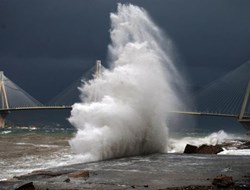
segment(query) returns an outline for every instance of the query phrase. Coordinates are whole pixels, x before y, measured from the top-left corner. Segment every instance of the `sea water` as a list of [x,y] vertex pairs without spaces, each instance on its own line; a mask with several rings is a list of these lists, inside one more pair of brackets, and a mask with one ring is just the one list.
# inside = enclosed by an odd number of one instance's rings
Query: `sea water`
[[82,161],[81,155],[77,155],[72,152],[68,143],[68,140],[73,136],[75,129],[55,128],[41,129],[38,127],[24,127],[10,127],[6,129],[0,129],[0,179],[6,179],[17,175],[24,174],[28,173],[34,170],[60,166],[70,164],[77,163]]
[[[67,130],[58,128],[56,129],[39,129],[39,127],[23,127],[21,128],[9,128],[0,130],[0,179],[2,180],[10,178],[37,170],[56,167],[73,164],[85,162],[89,162],[83,154],[77,154],[72,151],[68,141],[75,135],[75,131],[73,128]],[[238,135],[228,134],[222,130],[205,136],[204,134],[193,132],[191,136],[187,133],[182,133],[182,135],[175,138],[170,138],[168,152],[165,154],[182,153],[186,143],[197,145],[205,143],[210,144],[222,143],[227,141],[237,142],[237,139],[248,139],[244,134]],[[250,150],[245,149],[241,150],[233,149],[233,146],[232,149],[224,151],[218,154],[243,155],[250,155]],[[140,158],[145,160],[145,157]]]

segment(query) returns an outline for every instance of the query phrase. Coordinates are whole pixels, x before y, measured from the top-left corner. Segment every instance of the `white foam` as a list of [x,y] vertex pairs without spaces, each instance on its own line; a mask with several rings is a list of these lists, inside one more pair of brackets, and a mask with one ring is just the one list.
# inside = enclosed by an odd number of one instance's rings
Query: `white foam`
[[21,175],[29,173],[35,170],[38,170],[56,167],[80,163],[84,160],[87,162],[92,160],[88,158],[88,155],[81,155],[75,154],[67,150],[65,150],[61,149],[63,150],[61,150],[50,155],[27,156],[21,157],[18,159],[8,160],[8,162],[4,162],[4,161],[0,163],[0,164],[5,167],[1,167],[0,180],[5,180],[12,177],[17,175]]
[[177,139],[172,138],[170,139],[168,147],[168,152],[171,153],[183,153],[185,148],[187,144],[190,144],[195,146],[199,146],[204,144],[208,145],[212,145],[221,144],[227,140],[230,139],[235,139],[236,137],[221,130],[222,131],[215,132],[207,136],[203,137],[193,137],[175,138]]
[[12,132],[13,131],[4,131],[0,132],[0,134],[8,134]]
[[220,155],[250,155],[250,149],[242,149],[228,150],[225,149],[225,150],[217,154]]
[[168,130],[166,124],[169,115],[168,110],[175,110],[179,102],[178,96],[173,89],[172,84],[173,80],[177,83],[182,80],[178,74],[172,61],[170,53],[166,53],[164,49],[171,50],[171,44],[169,39],[165,39],[163,34],[159,28],[154,24],[144,9],[131,5],[123,5],[119,4],[117,13],[110,14],[111,22],[111,40],[112,42],[109,46],[109,56],[111,60],[111,69],[103,72],[102,77],[97,79],[86,82],[81,89],[83,102],[74,104],[69,121],[76,127],[78,131],[75,137],[70,142],[71,147],[75,152],[89,155],[88,158],[96,160],[133,155],[137,155],[165,151],[168,138]]
[[18,145],[24,145],[37,147],[48,148],[52,148],[55,147],[53,148],[60,147],[58,145],[54,145],[44,144],[40,144],[26,143],[15,143]]

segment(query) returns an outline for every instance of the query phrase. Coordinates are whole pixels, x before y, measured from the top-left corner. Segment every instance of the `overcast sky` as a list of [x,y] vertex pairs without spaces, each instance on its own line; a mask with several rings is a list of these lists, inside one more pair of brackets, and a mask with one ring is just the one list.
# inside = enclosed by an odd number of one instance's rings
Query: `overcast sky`
[[[110,12],[115,12],[118,1],[114,0],[24,0],[0,0],[0,70],[4,71],[7,77],[16,83],[34,97],[44,103],[52,98],[78,78],[95,63],[95,59],[101,59],[105,61],[107,53],[107,46],[110,42],[109,35],[110,22],[109,17]],[[250,0],[131,0],[132,3],[140,6],[147,10],[153,19],[168,35],[174,43],[179,55],[180,68],[185,68],[187,74],[191,79],[190,84],[194,86],[202,86],[216,79],[250,59]]]

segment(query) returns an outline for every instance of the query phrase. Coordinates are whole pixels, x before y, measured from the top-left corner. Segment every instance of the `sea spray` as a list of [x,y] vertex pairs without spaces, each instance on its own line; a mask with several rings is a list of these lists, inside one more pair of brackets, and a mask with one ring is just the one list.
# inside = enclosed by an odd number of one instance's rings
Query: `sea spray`
[[171,138],[169,139],[168,148],[168,152],[171,153],[183,153],[185,148],[187,144],[190,144],[198,147],[205,144],[206,145],[215,145],[224,143],[227,141],[233,142],[231,141],[234,139],[239,139],[241,138],[231,134],[229,134],[222,130],[221,130],[217,132],[214,132],[208,135],[203,137],[199,136],[193,137],[173,138]]
[[111,22],[111,44],[109,45],[110,69],[103,72],[101,77],[85,82],[81,88],[82,96],[82,102],[74,104],[69,120],[78,130],[76,136],[69,142],[74,151],[85,155],[88,160],[98,160],[126,156],[146,154],[166,151],[168,136],[168,130],[166,123],[169,115],[167,111],[175,110],[180,102],[173,86],[174,81],[182,81],[173,63],[171,55],[171,42],[163,33],[152,21],[144,9],[138,7],[133,5],[126,5],[118,4],[118,12],[110,14]]

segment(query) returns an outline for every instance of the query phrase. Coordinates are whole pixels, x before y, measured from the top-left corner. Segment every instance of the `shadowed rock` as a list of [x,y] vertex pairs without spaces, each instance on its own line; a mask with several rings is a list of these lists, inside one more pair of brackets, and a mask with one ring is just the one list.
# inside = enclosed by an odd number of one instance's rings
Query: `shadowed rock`
[[224,187],[222,188],[233,186],[231,185],[235,185],[234,184],[232,176],[228,176],[222,175],[223,176],[219,176],[215,177],[212,183],[214,185],[218,187]]
[[197,153],[202,154],[216,154],[224,150],[222,148],[220,145],[214,145],[216,146],[210,145],[201,145],[199,148],[198,146]]
[[248,142],[244,142],[240,147],[242,149],[250,149],[250,141],[246,141]]
[[33,184],[33,182],[29,182],[29,183],[24,184],[14,189],[17,190],[35,190],[35,188]]
[[196,153],[196,152],[198,148],[198,147],[193,145],[187,144],[185,148],[184,153],[189,154]]
[[201,154],[216,154],[224,150],[222,148],[221,145],[214,145],[216,146],[210,145],[202,145],[199,147],[188,144],[187,144],[185,148],[184,153],[190,154],[194,153]]

